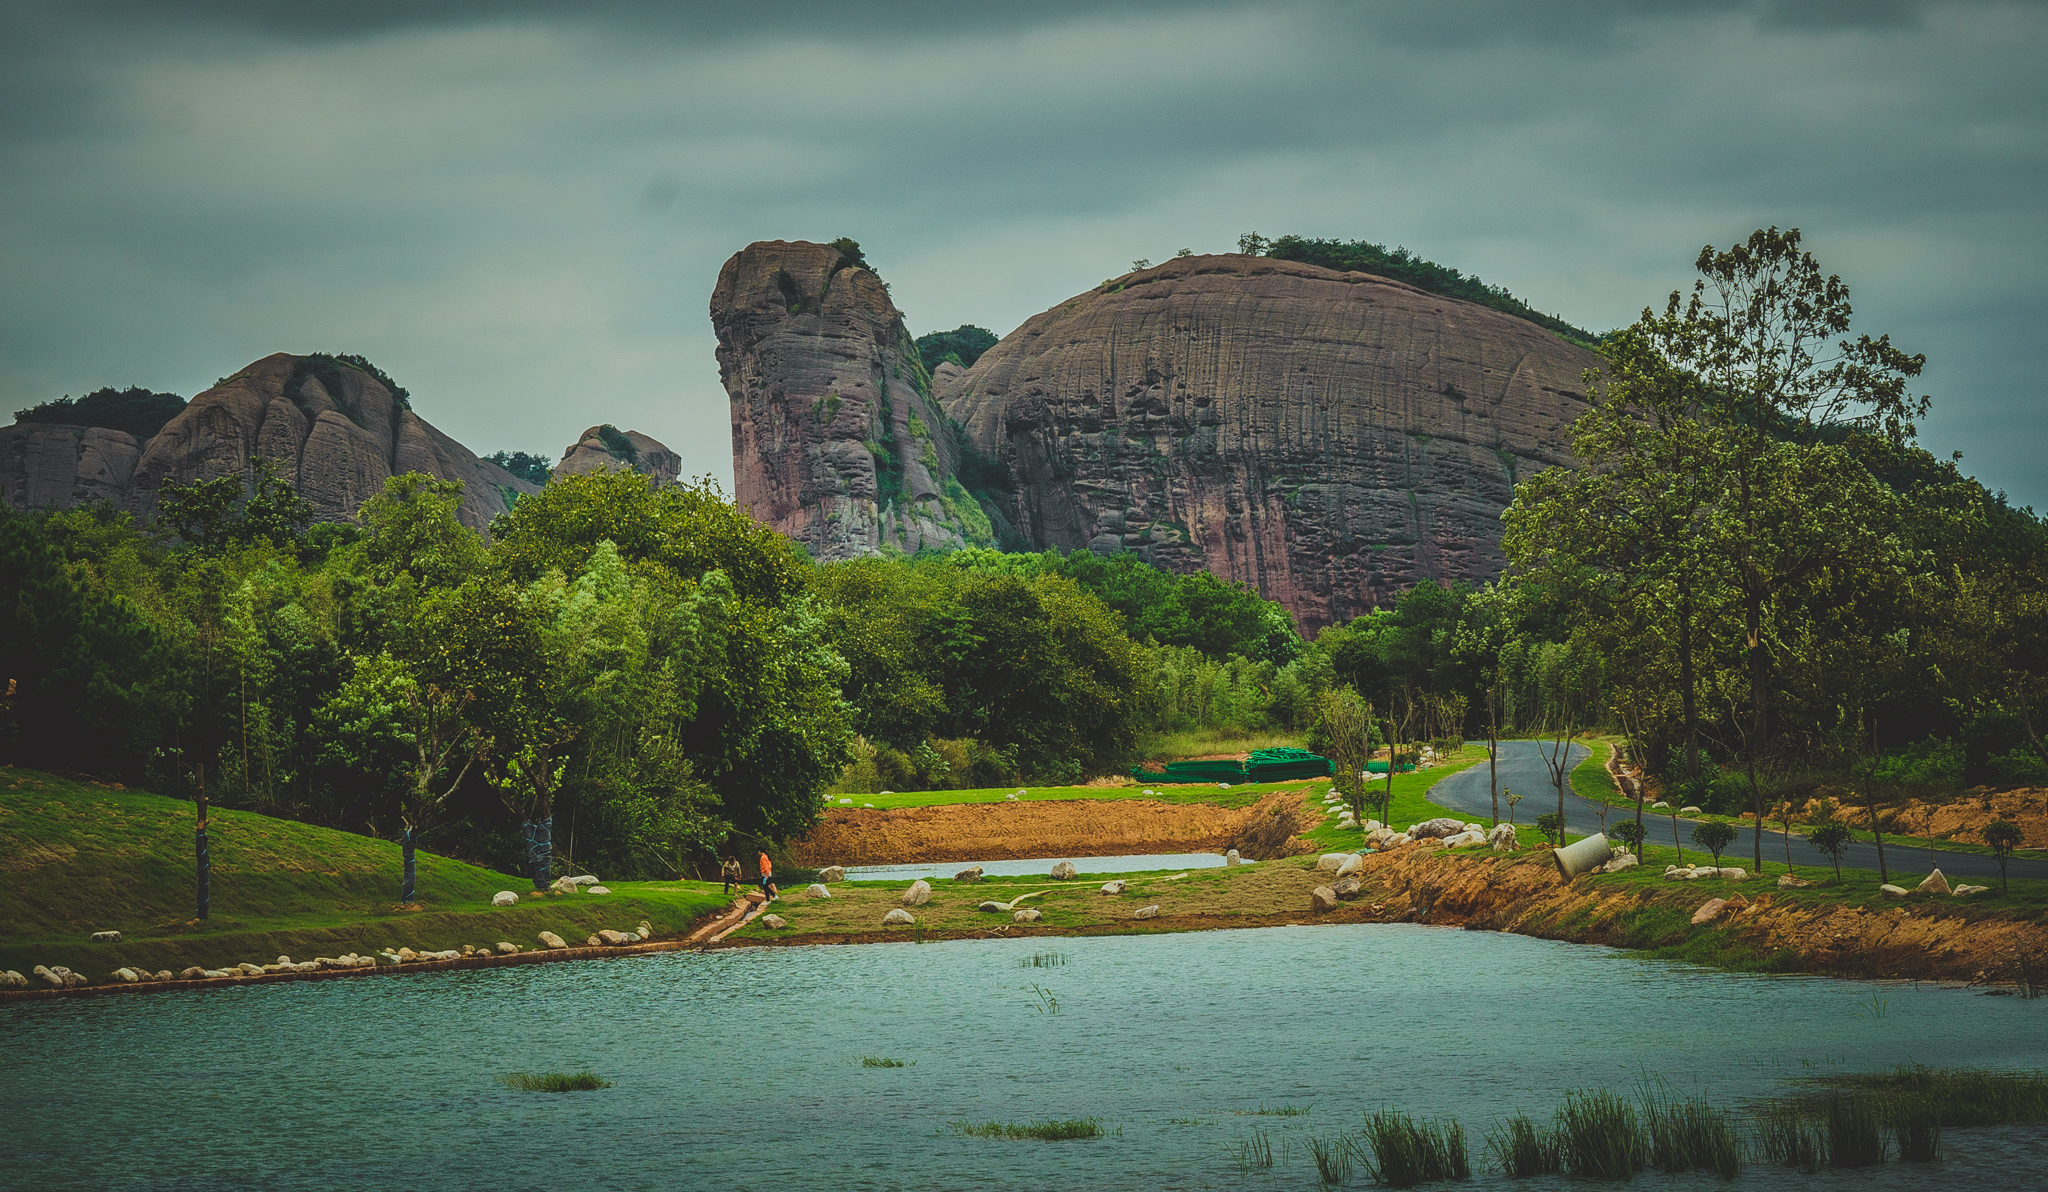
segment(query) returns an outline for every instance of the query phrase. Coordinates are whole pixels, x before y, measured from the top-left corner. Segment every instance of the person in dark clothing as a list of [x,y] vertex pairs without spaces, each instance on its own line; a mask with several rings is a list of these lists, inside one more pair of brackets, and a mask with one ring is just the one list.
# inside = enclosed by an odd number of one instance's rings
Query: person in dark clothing
[[742,867],[736,858],[728,857],[723,860],[721,866],[721,876],[724,886],[724,894],[730,895],[736,886],[744,883]]

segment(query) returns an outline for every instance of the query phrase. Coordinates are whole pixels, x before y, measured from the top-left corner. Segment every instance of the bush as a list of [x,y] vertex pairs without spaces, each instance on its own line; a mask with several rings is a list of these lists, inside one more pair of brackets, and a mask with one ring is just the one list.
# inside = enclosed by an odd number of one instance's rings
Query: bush
[[2048,785],[2048,764],[2030,747],[2022,746],[1986,759],[1984,773],[1988,784],[2004,786],[2035,786]]
[[1873,773],[1873,781],[1897,786],[1937,790],[1956,790],[1962,788],[1965,769],[1965,750],[1960,743],[1935,738],[1905,746],[1882,757]]

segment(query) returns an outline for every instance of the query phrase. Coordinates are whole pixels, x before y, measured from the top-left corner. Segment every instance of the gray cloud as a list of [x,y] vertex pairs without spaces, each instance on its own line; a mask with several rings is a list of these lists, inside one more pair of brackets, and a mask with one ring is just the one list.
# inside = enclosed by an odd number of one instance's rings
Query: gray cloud
[[2048,24],[2040,4],[1578,3],[1540,6],[1495,0],[1450,4],[822,5],[481,4],[16,6],[0,69],[0,405],[129,382],[188,392],[270,350],[364,351],[412,389],[422,413],[475,447],[558,450],[593,421],[635,426],[677,446],[692,470],[730,475],[726,420],[704,307],[719,263],[751,239],[857,237],[919,331],[974,321],[1000,331],[1144,257],[1225,249],[1247,228],[1402,242],[1586,325],[1614,326],[1686,280],[1693,253],[1766,224],[1801,225],[1823,260],[1855,286],[1862,325],[1931,355],[1929,447],[1962,449],[1987,482],[2048,506],[2036,459],[2048,442],[2028,340],[2048,312],[2048,93],[2039,67]]

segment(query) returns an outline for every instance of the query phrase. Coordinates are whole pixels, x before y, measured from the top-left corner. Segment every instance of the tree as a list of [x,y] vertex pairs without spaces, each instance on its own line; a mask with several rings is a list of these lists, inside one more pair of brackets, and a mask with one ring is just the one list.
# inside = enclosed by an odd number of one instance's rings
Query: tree
[[1611,836],[1628,844],[1640,860],[1642,856],[1642,850],[1645,834],[1643,826],[1639,820],[1626,820],[1616,825]]
[[1537,817],[1536,825],[1539,831],[1556,845],[1561,847],[1563,842],[1564,824],[1562,816],[1557,813],[1545,813]]
[[2022,829],[2016,824],[2001,818],[1986,825],[1983,831],[1983,837],[1987,845],[1993,849],[1999,864],[2001,876],[2001,893],[2007,892],[2007,863],[2010,855],[2023,839]]
[[987,329],[973,325],[964,324],[952,331],[928,333],[916,338],[915,343],[921,360],[928,371],[935,371],[942,363],[951,362],[963,368],[971,368],[981,355],[998,342],[998,337]]
[[1525,797],[1507,790],[1503,790],[1502,795],[1509,807],[1509,817],[1511,826],[1515,824],[1516,807]]
[[509,452],[501,450],[483,458],[496,464],[515,476],[537,485],[545,485],[551,477],[553,462],[546,454],[533,454],[522,451]]
[[1718,869],[1721,852],[1737,838],[1737,831],[1733,826],[1721,821],[1708,820],[1695,825],[1691,833],[1694,842],[1712,853],[1715,865]]
[[[401,808],[403,871],[401,903],[412,902],[416,883],[415,842],[417,834],[432,822],[464,780],[472,766],[489,752],[489,741],[462,716],[471,699],[470,693],[445,690],[433,685],[406,680],[397,684],[416,757],[409,794]],[[448,772],[458,757],[462,763],[450,779]]]
[[1870,566],[1898,549],[1885,530],[1896,499],[1831,438],[1860,431],[1899,445],[1910,441],[1929,403],[1906,389],[1926,360],[1893,347],[1887,337],[1850,339],[1849,288],[1800,248],[1800,232],[1771,228],[1725,251],[1703,248],[1695,265],[1702,275],[1687,300],[1674,291],[1662,316],[1648,316],[1638,324],[1675,366],[1695,374],[1712,441],[1707,449],[1720,484],[1704,542],[1725,569],[1739,606],[1752,720],[1744,749],[1756,818],[1755,861],[1761,871],[1762,798],[1757,761],[1772,745],[1773,646],[1788,589],[1843,562]]
[[1839,882],[1841,875],[1841,861],[1852,834],[1847,826],[1830,820],[1817,825],[1808,835],[1809,844],[1832,862]]
[[1365,820],[1366,790],[1362,772],[1371,752],[1373,709],[1355,690],[1345,685],[1326,692],[1321,701],[1320,722],[1321,738],[1331,759],[1335,773],[1334,783],[1340,795],[1359,820]]

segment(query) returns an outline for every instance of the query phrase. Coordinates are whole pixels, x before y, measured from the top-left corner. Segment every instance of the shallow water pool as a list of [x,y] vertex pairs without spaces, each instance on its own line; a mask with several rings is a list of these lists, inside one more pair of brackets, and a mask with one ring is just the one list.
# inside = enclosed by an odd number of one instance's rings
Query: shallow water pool
[[[510,1189],[1311,1189],[1316,1179],[1304,1143],[1358,1127],[1363,1112],[1386,1105],[1464,1123],[1479,1167],[1487,1123],[1517,1107],[1546,1117],[1566,1088],[1633,1085],[1645,1069],[1728,1102],[1770,1094],[1783,1078],[1920,1061],[1944,1065],[2048,1066],[2048,1003],[1922,986],[1723,974],[1509,935],[1403,925],[1349,925],[1144,936],[748,949],[0,1007],[0,1186],[135,1189],[188,1187]],[[1950,1131],[1951,1159],[1935,1171],[1901,1166],[1812,1178],[1754,1167],[1734,1188],[2024,1187],[2048,1157],[2043,1130]],[[1090,1142],[994,1141],[949,1133],[954,1122],[1097,1116],[1114,1135]],[[510,1092],[493,1079],[508,1072],[587,1069],[617,1082],[610,1090],[558,1095]],[[1277,1166],[1243,1174],[1231,1152],[1257,1129],[1269,1132]],[[1479,1175],[1473,1186],[1538,1189],[1570,1185]],[[1657,1187],[1730,1187],[1708,1178],[1650,1176]],[[863,1054],[906,1061],[904,1068],[858,1067]]]

